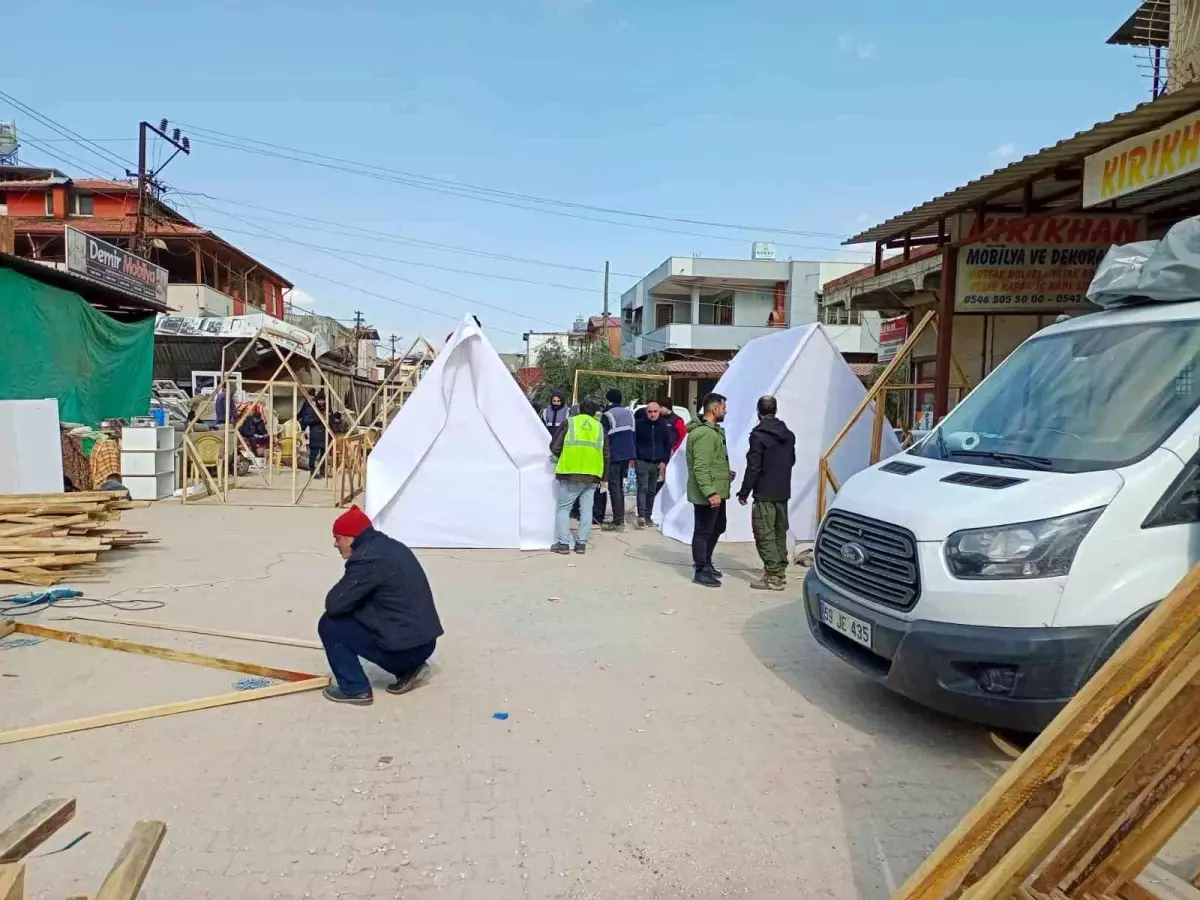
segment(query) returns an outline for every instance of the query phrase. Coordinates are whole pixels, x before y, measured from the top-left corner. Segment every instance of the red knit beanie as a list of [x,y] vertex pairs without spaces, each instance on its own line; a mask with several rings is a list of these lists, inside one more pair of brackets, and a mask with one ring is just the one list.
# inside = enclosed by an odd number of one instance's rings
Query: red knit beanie
[[337,518],[333,524],[333,535],[354,538],[371,526],[371,522],[364,512],[357,506],[353,506]]

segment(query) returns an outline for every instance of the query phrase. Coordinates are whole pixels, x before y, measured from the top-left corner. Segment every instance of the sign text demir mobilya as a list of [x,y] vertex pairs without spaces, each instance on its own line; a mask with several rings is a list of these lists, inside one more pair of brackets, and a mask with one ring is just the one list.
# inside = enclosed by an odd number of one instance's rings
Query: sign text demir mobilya
[[1188,173],[1200,170],[1200,112],[1193,112],[1148,133],[1127,139],[1089,156],[1084,160],[1083,191],[1083,207],[1088,208],[1132,193],[1142,188],[1164,182]]

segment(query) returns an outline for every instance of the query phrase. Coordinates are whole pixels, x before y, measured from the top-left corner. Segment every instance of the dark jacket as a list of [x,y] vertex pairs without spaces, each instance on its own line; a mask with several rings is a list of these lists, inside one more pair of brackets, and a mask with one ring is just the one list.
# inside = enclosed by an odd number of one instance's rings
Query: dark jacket
[[[306,400],[302,405],[298,417],[300,426],[308,430],[308,439],[311,446],[324,447],[326,443],[326,429],[316,410],[310,402]],[[328,412],[322,411],[327,416]]]
[[745,475],[738,493],[739,498],[748,499],[753,492],[754,500],[772,502],[787,502],[791,496],[791,477],[795,459],[795,436],[782,421],[772,415],[761,419],[750,434]]
[[656,420],[650,420],[644,407],[634,414],[636,449],[636,460],[657,463],[665,463],[669,461],[672,451],[675,435],[675,430],[665,417],[661,416]]
[[326,612],[330,617],[352,616],[378,639],[381,646],[390,651],[400,651],[430,643],[444,633],[435,607],[431,589],[421,564],[407,546],[369,527],[354,539],[343,577],[326,595]]
[[[561,456],[567,431],[566,424],[553,432],[550,444],[550,452],[556,460]],[[570,482],[599,484],[601,478],[583,474],[555,474],[558,480]],[[610,447],[607,432],[604,432],[603,452],[604,456],[604,468],[606,472],[609,460]],[[571,415],[577,415],[580,413],[576,412]]]
[[249,441],[252,438],[268,438],[269,436],[265,421],[261,415],[251,414],[243,422],[239,429],[240,434]]
[[636,458],[636,450],[633,415],[627,407],[610,403],[601,414],[601,422],[606,435],[609,439],[610,457],[614,462],[626,462]]
[[543,423],[551,434],[565,425],[569,413],[562,393],[556,390],[552,392],[551,397],[560,400],[561,405],[556,408],[551,404],[547,404],[541,411],[541,415]]

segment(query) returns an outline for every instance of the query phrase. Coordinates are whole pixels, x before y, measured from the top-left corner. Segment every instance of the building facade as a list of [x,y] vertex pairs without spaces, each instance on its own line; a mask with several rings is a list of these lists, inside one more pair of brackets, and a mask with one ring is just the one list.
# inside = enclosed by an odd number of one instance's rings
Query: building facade
[[[177,314],[192,316],[224,316],[261,313],[284,319],[284,293],[293,287],[288,280],[248,254],[151,196],[146,199],[145,234],[150,243],[147,259],[168,271],[168,303]],[[71,178],[57,169],[5,166],[0,167],[0,216],[13,245],[0,250],[61,268],[65,258],[65,229],[67,225],[129,250],[135,235],[137,215],[137,188],[134,182]]]

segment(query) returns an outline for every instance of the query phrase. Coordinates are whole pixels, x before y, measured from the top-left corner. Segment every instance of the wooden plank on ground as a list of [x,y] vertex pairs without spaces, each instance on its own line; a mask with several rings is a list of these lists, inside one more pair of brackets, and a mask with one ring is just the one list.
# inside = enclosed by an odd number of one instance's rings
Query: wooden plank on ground
[[24,900],[24,863],[13,863],[11,864],[0,864],[0,900]]
[[128,497],[128,492],[123,489],[113,491],[91,491],[40,493],[12,494],[3,495],[1,499],[7,502],[53,503],[94,502],[121,501]]
[[169,660],[292,682],[311,679],[316,676],[308,673],[280,669],[184,651],[77,633],[22,622],[17,624],[16,631],[23,634],[71,643],[144,655]]
[[61,574],[50,576],[26,575],[11,571],[0,569],[0,583],[17,584],[42,587],[47,587],[55,585],[66,576]]
[[53,538],[25,537],[19,538],[0,539],[0,565],[3,561],[1,556],[19,554],[24,555],[30,552],[89,552],[98,551],[103,548],[103,541],[99,538],[64,537]]
[[54,568],[68,566],[73,566],[96,563],[99,553],[80,553],[78,554],[41,554],[25,556],[0,557],[0,566],[9,569],[20,566],[37,566],[45,568]]
[[1200,631],[1200,565],[1196,565],[1088,683],[1006,772],[897,892],[895,900],[941,900],[959,895],[963,886],[986,874],[988,867],[1003,857],[1059,795],[1068,770],[1085,763],[1119,724],[1123,712],[1151,687],[1168,662]]
[[16,621],[9,619],[0,620],[0,639],[5,637],[15,630]]
[[73,818],[76,810],[76,801],[72,799],[52,799],[44,801],[0,833],[0,863],[18,863]]
[[192,634],[215,636],[224,638],[314,649],[323,649],[323,645],[318,641],[206,628],[187,625],[176,625],[137,619],[105,617],[86,615],[67,615],[64,619],[146,628]]
[[195,700],[177,702],[101,715],[46,725],[24,727],[0,732],[0,746],[44,737],[71,733],[114,725],[206,709],[324,688],[331,680],[324,676],[314,676],[302,681],[292,681],[266,687],[234,692]]
[[155,821],[141,821],[136,824],[119,854],[116,862],[106,877],[96,896],[96,900],[136,900],[165,835],[166,823]]

